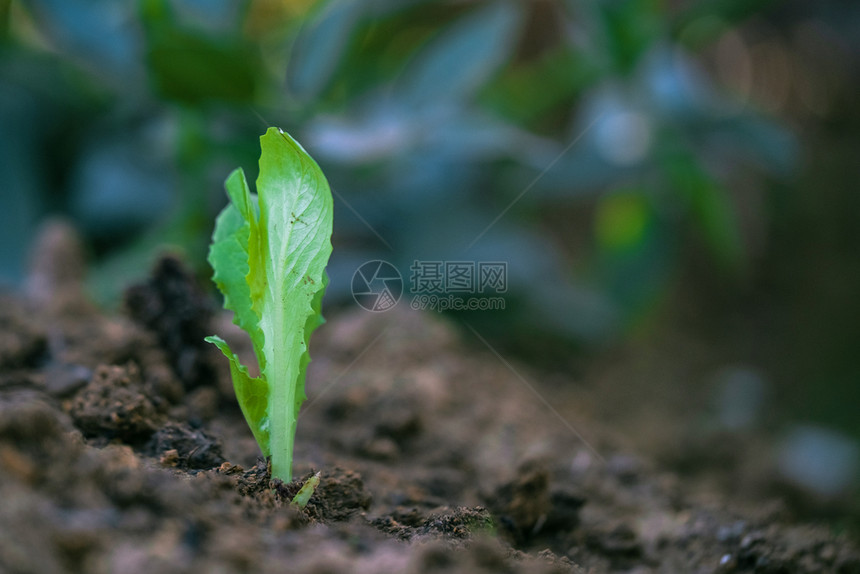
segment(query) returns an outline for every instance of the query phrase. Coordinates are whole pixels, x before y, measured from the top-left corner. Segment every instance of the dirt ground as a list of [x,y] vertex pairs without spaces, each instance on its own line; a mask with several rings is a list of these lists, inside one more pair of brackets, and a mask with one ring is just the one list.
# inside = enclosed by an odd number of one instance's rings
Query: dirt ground
[[[746,495],[729,479],[687,481],[657,460],[633,454],[593,408],[602,397],[580,393],[576,384],[520,364],[504,363],[487,348],[464,343],[465,334],[438,317],[400,309],[381,314],[351,312],[329,315],[313,339],[307,401],[300,416],[293,484],[272,480],[234,400],[226,360],[201,338],[217,332],[248,353],[241,334],[190,277],[177,258],[162,258],[148,281],[128,289],[120,315],[104,316],[86,301],[81,284],[85,268],[72,231],[55,225],[41,237],[25,293],[0,296],[0,572],[7,573],[351,572],[372,573],[490,572],[765,573],[860,572],[860,556],[854,541],[824,525],[796,523],[781,499]],[[322,483],[303,512],[288,505],[303,480],[319,469]]]

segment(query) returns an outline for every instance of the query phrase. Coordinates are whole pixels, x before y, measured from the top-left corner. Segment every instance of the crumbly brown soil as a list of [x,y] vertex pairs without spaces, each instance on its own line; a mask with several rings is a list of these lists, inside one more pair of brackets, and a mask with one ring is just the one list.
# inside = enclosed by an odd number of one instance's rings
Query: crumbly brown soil
[[[767,573],[860,572],[860,555],[851,541],[820,525],[792,523],[779,500],[748,501],[730,489],[703,489],[618,446],[613,434],[579,407],[568,380],[545,385],[536,372],[518,364],[513,370],[488,351],[465,346],[456,329],[435,317],[406,311],[333,314],[314,339],[307,401],[300,416],[293,484],[272,480],[235,403],[225,360],[199,339],[217,331],[248,353],[230,319],[216,312],[175,258],[161,260],[149,281],[129,290],[121,316],[105,316],[86,303],[79,287],[80,272],[69,269],[70,231],[52,228],[38,250],[28,294],[0,296],[0,572],[52,574],[62,572],[255,572],[470,573],[493,572]],[[303,481],[319,469],[321,484],[303,511],[288,505]],[[566,421],[575,421],[589,448]]]

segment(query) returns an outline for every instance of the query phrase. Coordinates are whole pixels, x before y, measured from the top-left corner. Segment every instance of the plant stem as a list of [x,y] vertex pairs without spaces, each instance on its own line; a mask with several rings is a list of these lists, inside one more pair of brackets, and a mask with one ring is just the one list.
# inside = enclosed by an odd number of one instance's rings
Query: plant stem
[[297,418],[295,410],[295,381],[298,371],[298,366],[284,350],[295,348],[296,342],[283,325],[284,309],[282,302],[275,300],[270,317],[275,321],[271,329],[265,330],[275,336],[265,340],[266,356],[271,358],[266,365],[266,379],[269,384],[271,399],[269,408],[271,460],[273,477],[289,482],[292,478],[292,461]]

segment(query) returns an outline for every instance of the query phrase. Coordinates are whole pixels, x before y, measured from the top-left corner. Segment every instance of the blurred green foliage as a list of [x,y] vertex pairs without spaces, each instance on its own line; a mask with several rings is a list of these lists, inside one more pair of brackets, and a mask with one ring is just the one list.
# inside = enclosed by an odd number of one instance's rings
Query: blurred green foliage
[[[252,166],[257,136],[267,123],[291,130],[318,157],[339,197],[330,298],[347,300],[350,274],[364,261],[382,257],[407,270],[413,260],[500,260],[509,262],[510,302],[504,317],[519,329],[537,328],[581,341],[603,341],[654,307],[681,263],[680,249],[692,236],[726,277],[742,275],[748,259],[731,187],[736,180],[787,174],[796,160],[797,146],[789,130],[748,106],[740,105],[710,78],[694,54],[767,3],[715,0],[674,6],[654,0],[447,3],[423,1],[145,0],[135,3],[71,0],[4,1],[3,6],[3,100],[4,157],[8,160],[10,234],[22,238],[44,212],[59,211],[73,215],[89,237],[97,259],[92,284],[105,301],[147,266],[143,262],[165,242],[179,247],[203,269],[203,250],[214,214],[224,201],[220,188],[227,165]],[[577,238],[545,229],[546,215],[571,209],[591,214]],[[20,242],[14,253],[5,254],[4,274],[20,273]]]

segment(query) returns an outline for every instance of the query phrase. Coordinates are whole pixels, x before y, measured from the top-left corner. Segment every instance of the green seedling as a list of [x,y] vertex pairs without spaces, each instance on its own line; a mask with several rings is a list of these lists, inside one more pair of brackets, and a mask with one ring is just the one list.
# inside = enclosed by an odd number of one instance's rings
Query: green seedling
[[306,507],[309,502],[311,497],[320,483],[321,472],[317,472],[309,478],[303,485],[298,492],[293,498],[290,504],[298,508],[303,509]]
[[322,322],[321,302],[328,280],[325,270],[332,248],[333,202],[329,186],[319,166],[291,136],[277,128],[269,128],[261,138],[261,154],[255,195],[251,194],[243,170],[239,168],[231,173],[224,183],[230,202],[218,216],[208,259],[214,270],[213,280],[224,296],[224,307],[234,312],[234,322],[249,334],[259,367],[260,376],[252,376],[224,340],[217,336],[206,337],[207,341],[216,345],[229,360],[233,384],[240,407],[264,455],[270,457],[273,476],[287,482],[291,482],[294,439],[299,408],[306,398],[304,386],[307,367],[310,361],[308,346],[310,335]]

